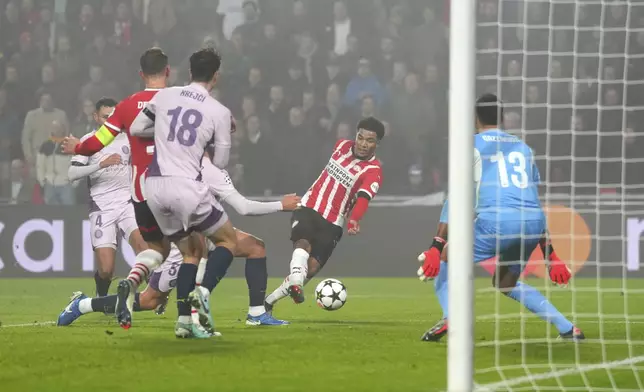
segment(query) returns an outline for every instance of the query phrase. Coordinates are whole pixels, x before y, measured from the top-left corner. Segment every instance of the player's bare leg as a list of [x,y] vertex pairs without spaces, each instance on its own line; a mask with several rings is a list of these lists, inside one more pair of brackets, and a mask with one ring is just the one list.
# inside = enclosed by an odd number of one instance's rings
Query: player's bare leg
[[[290,295],[289,289],[292,284],[289,274],[285,279],[279,287],[274,290],[271,294],[267,296],[264,305],[268,312],[272,312],[274,305],[280,300]],[[313,257],[309,257],[307,264],[307,274],[302,286],[305,286],[322,268],[322,264],[318,260]]]
[[105,296],[108,294],[109,289],[113,275],[115,266],[115,249],[111,247],[100,247],[95,249],[95,253],[98,265],[95,275],[96,292],[96,296],[100,297]]
[[305,239],[300,239],[294,242],[294,250],[292,255],[292,259],[290,263],[290,273],[287,279],[289,280],[288,293],[296,304],[302,303],[305,299],[303,287],[308,273],[308,263],[312,247],[309,241]]
[[138,228],[131,233],[129,237],[128,242],[132,248],[135,254],[136,255],[149,248],[148,244],[143,238]]
[[119,324],[122,328],[127,329],[131,328],[133,307],[136,292],[141,283],[146,281],[152,271],[162,264],[169,254],[170,244],[167,238],[163,237],[161,240],[147,242],[148,249],[142,251],[136,255],[135,264],[132,268],[127,278],[119,282],[117,294],[116,316]]

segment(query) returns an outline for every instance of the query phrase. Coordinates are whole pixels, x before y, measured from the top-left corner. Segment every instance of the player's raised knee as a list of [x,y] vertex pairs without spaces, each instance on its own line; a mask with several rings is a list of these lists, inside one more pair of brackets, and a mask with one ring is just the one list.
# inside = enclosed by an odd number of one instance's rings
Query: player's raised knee
[[300,239],[294,242],[294,248],[296,248],[303,249],[309,253],[311,252],[311,245],[309,241],[305,239]]

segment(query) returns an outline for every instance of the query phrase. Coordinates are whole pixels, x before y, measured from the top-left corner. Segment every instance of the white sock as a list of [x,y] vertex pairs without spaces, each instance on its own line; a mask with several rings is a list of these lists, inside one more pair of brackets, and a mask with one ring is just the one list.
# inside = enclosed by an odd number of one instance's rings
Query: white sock
[[207,258],[201,258],[200,262],[199,263],[196,278],[196,283],[197,285],[201,285],[205,272],[207,262]]
[[178,322],[180,323],[187,324],[192,324],[192,317],[190,316],[179,316],[178,318]]
[[260,306],[249,306],[248,314],[253,317],[256,317],[266,313],[266,310],[264,306],[262,305]]
[[265,301],[269,304],[272,305],[283,298],[288,297],[288,288],[290,285],[290,280],[287,276],[280,286],[274,290],[271,294],[267,296]]
[[83,314],[94,312],[91,304],[92,299],[90,298],[86,298],[79,301],[79,311]]
[[290,263],[290,276],[291,284],[298,285],[303,285],[308,272],[308,265],[309,253],[303,249],[298,248],[293,251],[292,259]]
[[163,255],[155,250],[151,249],[147,249],[137,254],[135,260],[135,264],[130,271],[127,279],[133,284],[135,291],[142,282],[146,281],[149,275],[158,267],[163,263]]

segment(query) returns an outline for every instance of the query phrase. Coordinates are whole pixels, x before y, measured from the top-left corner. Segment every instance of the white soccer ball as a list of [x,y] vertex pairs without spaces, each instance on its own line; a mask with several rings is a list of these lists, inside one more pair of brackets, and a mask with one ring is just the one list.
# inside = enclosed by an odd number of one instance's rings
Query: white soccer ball
[[346,303],[347,297],[347,291],[345,285],[340,281],[336,279],[325,279],[318,284],[315,290],[316,303],[322,308],[329,311],[340,309]]

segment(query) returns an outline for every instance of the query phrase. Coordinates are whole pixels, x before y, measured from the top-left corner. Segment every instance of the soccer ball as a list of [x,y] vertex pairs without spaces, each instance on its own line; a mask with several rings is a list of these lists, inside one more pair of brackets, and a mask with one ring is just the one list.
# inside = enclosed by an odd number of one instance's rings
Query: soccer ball
[[345,285],[340,281],[336,279],[325,279],[318,284],[315,290],[316,303],[322,308],[329,311],[340,309],[346,303],[347,297],[347,291]]

